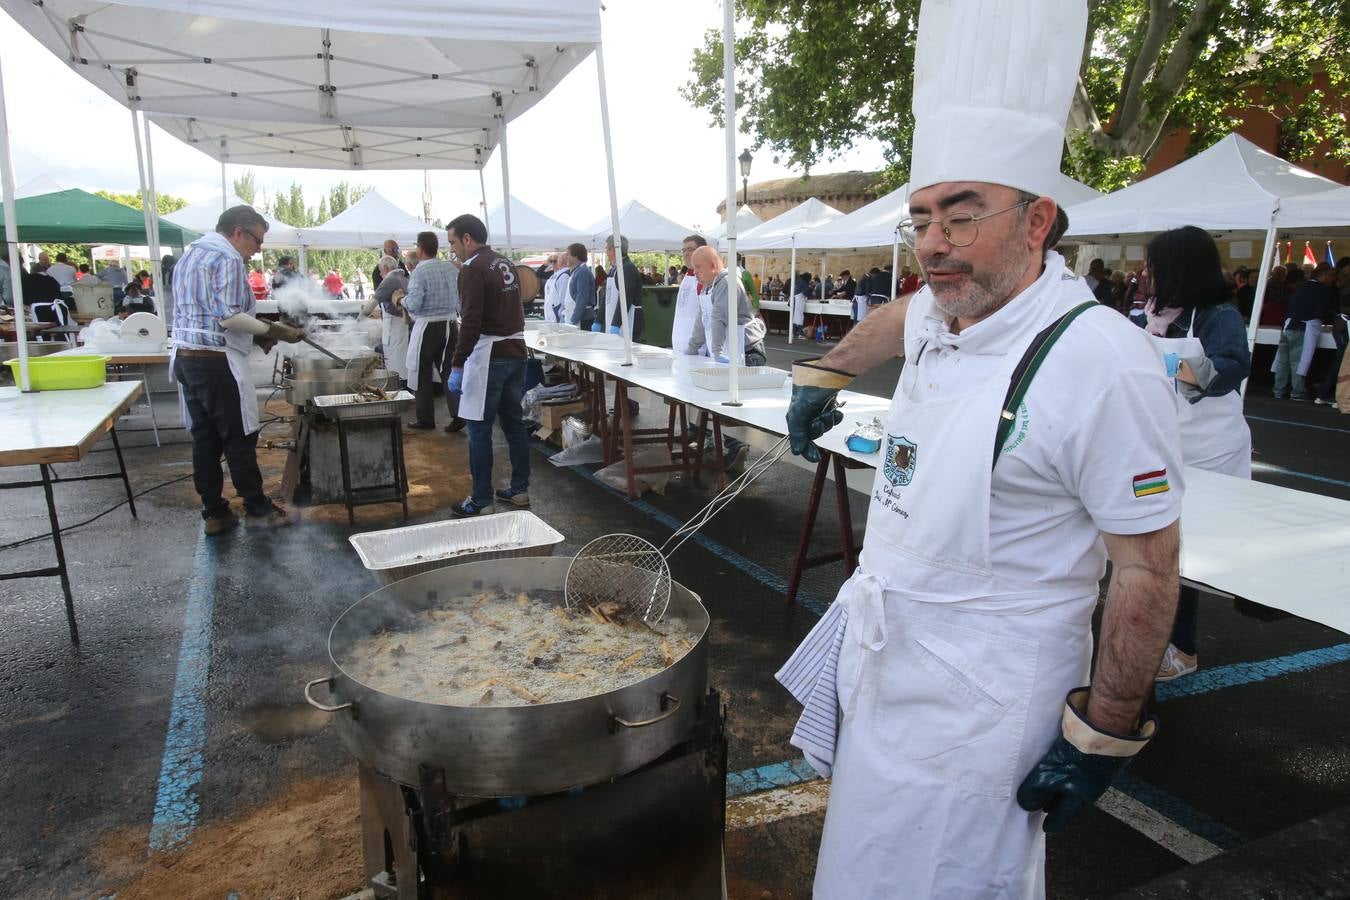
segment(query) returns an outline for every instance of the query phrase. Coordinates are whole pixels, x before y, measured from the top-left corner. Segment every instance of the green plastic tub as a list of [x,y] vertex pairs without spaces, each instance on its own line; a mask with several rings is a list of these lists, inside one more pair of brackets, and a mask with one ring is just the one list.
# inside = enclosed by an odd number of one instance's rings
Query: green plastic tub
[[[87,355],[49,356],[30,358],[28,364],[32,390],[72,390],[95,388],[105,383],[108,355]],[[20,359],[12,359],[5,362],[9,368],[17,385],[20,378]]]

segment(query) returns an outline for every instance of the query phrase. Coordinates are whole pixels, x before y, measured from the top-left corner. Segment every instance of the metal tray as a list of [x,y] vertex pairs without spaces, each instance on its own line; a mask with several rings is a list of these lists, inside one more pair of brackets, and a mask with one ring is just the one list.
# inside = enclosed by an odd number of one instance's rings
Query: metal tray
[[352,393],[321,395],[312,398],[313,404],[327,417],[333,419],[353,419],[387,417],[398,414],[412,404],[416,397],[409,391],[398,391],[392,399],[360,402],[356,402],[358,394]]
[[[780,388],[789,375],[787,371],[765,366],[755,367],[738,367],[738,388],[744,390]],[[730,367],[705,368],[690,368],[689,375],[691,382],[698,387],[715,391],[729,391]]]
[[449,565],[490,559],[551,555],[555,546],[565,537],[531,512],[518,510],[466,519],[445,521],[352,535],[349,540],[367,570],[374,572],[387,584],[420,573]]

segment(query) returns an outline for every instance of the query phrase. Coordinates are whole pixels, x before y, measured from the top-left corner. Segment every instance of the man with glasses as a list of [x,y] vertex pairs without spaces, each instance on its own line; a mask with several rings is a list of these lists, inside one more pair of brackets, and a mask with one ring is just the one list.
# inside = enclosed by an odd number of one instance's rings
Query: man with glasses
[[252,208],[243,204],[224,211],[215,229],[189,246],[176,266],[173,288],[173,344],[170,366],[190,422],[194,484],[202,502],[202,516],[206,535],[222,534],[239,523],[224,496],[220,457],[224,454],[235,490],[244,501],[247,526],[277,528],[290,524],[294,519],[265,494],[255,452],[260,425],[257,395],[247,362],[255,342],[268,350],[277,341],[297,342],[303,332],[280,323],[270,323],[254,318],[255,300],[244,261],[261,252],[268,222]]
[[[818,771],[833,777],[815,879],[816,897],[1044,897],[1044,837],[1095,801],[1156,730],[1156,720],[1142,711],[1170,633],[1177,593],[1181,458],[1172,382],[1140,331],[1100,304],[1052,248],[1067,223],[1055,202],[1067,111],[1075,87],[1088,16],[1084,0],[1026,0],[1012,16],[991,16],[980,0],[925,1],[920,9],[913,95],[915,116],[909,210],[901,232],[924,272],[925,289],[875,310],[823,359],[796,366],[788,426],[794,452],[816,459],[813,440],[842,420],[833,396],[853,377],[900,354],[906,359],[881,439],[860,565],[778,678],[805,707],[791,740]],[[1114,563],[1095,674],[1090,675],[1093,615],[1108,554]]]

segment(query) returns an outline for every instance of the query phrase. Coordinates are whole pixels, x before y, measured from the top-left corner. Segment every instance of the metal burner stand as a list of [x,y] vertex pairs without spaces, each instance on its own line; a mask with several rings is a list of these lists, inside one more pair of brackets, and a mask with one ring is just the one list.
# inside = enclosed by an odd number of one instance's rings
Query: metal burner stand
[[722,856],[727,758],[723,711],[718,693],[710,689],[688,738],[648,765],[607,782],[548,795],[491,799],[461,797],[445,793],[443,770],[423,767],[419,787],[402,786],[361,765],[360,779],[365,879],[377,897],[401,900],[490,900],[494,898],[672,898],[719,898],[723,896]]

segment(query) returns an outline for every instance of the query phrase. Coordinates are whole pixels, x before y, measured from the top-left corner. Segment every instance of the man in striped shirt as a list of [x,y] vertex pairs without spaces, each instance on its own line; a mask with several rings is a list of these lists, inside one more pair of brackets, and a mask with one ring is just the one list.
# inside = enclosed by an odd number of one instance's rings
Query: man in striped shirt
[[[415,321],[409,342],[407,361],[409,387],[416,393],[415,420],[409,428],[428,430],[435,428],[433,375],[441,375],[447,346],[453,348],[458,340],[458,320],[460,309],[458,285],[458,268],[450,261],[438,258],[439,242],[436,232],[426,231],[417,235],[417,263],[409,277],[404,306]],[[459,431],[465,424],[457,415],[457,404],[451,396],[448,400],[452,419],[446,431]]]
[[214,230],[189,246],[175,269],[172,370],[190,419],[194,484],[201,498],[205,534],[214,535],[230,530],[238,521],[223,494],[222,452],[226,458],[235,490],[243,498],[248,527],[282,527],[293,519],[265,495],[256,456],[259,422],[257,396],[248,369],[248,358],[255,341],[268,348],[278,340],[299,341],[302,331],[279,323],[269,324],[254,317],[255,299],[248,281],[245,260],[261,251],[268,222],[249,206],[240,205],[223,212]]

